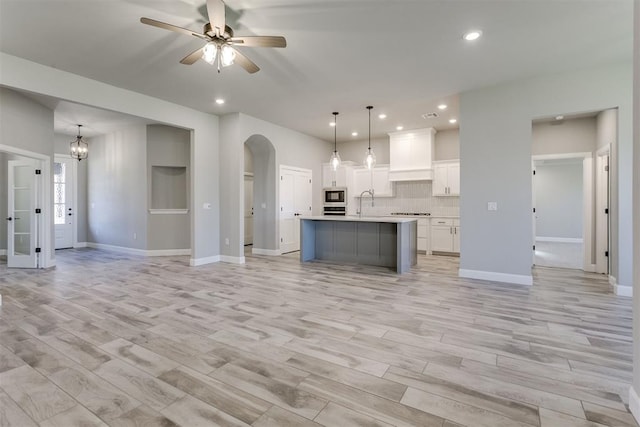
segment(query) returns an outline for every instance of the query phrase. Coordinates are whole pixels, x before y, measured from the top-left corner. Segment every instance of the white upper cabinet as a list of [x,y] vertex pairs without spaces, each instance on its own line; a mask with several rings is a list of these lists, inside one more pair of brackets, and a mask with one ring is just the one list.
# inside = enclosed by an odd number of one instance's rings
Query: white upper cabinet
[[353,196],[358,197],[362,191],[373,189],[374,191],[375,197],[393,197],[393,186],[389,179],[389,167],[384,165],[379,165],[370,170],[363,168],[358,168],[354,169],[354,189]]
[[389,133],[390,139],[390,156],[389,179],[392,181],[402,181],[433,180],[433,175],[432,163],[434,156],[434,142],[436,130],[432,128],[421,129]]
[[432,196],[459,196],[460,190],[460,162],[456,160],[457,161],[448,161],[434,162],[433,167],[434,175],[432,189]]
[[323,163],[322,168],[322,180],[323,188],[336,187],[344,187],[350,189],[353,185],[353,170],[354,162],[347,161],[343,161],[336,171],[334,173],[329,163]]

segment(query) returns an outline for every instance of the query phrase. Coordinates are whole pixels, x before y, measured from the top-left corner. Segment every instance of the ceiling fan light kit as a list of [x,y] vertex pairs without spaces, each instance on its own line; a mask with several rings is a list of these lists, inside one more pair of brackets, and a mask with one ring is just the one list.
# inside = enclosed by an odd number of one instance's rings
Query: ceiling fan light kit
[[206,62],[212,65],[217,65],[218,73],[222,68],[236,63],[251,74],[261,70],[257,65],[233,46],[254,47],[270,47],[283,48],[287,45],[285,37],[279,36],[257,36],[235,37],[232,29],[226,25],[225,3],[221,0],[207,0],[207,11],[210,22],[205,25],[201,34],[181,27],[144,17],[140,19],[141,23],[186,35],[194,36],[206,42],[205,46],[199,48],[182,59],[180,63],[190,66],[201,58]]

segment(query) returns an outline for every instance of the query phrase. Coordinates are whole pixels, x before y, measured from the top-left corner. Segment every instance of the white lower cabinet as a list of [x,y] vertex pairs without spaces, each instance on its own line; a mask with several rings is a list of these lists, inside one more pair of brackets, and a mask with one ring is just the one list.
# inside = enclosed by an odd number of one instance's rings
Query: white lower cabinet
[[428,219],[418,219],[417,230],[417,250],[423,252],[429,252],[428,238],[429,230]]
[[445,218],[432,218],[430,230],[431,232],[431,252],[447,252],[460,253],[460,232],[461,228],[459,223],[459,219]]

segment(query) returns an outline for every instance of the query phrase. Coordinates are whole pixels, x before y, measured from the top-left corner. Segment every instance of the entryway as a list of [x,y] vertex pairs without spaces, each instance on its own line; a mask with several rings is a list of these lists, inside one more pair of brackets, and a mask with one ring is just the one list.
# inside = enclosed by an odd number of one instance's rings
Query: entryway
[[53,205],[55,236],[55,250],[70,248],[74,246],[76,231],[76,219],[75,192],[77,176],[77,165],[78,161],[73,159],[69,156],[58,155],[56,154],[54,158],[53,173],[54,180]]

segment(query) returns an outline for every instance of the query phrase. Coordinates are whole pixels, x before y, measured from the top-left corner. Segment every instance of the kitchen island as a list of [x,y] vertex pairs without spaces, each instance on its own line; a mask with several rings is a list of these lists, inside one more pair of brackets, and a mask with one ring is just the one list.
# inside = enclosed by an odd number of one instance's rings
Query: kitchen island
[[393,268],[399,273],[407,272],[411,267],[417,263],[417,220],[412,218],[368,217],[345,216],[309,216],[300,218],[300,233],[301,245],[300,256],[301,262],[316,260],[325,260],[338,263],[371,265]]

